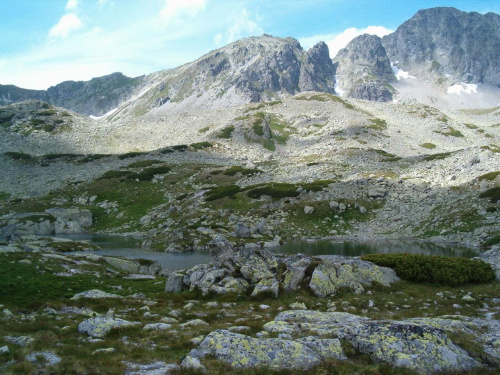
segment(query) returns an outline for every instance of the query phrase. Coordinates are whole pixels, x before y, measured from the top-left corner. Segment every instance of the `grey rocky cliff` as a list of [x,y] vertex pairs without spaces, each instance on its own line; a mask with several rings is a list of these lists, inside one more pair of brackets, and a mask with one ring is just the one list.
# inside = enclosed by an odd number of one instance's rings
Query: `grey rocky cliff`
[[392,93],[390,87],[387,83],[396,81],[390,62],[385,49],[382,44],[381,40],[378,36],[365,34],[353,39],[344,49],[340,50],[334,60],[336,65],[337,82],[340,88],[345,91],[348,97],[376,101],[392,101]]
[[32,90],[20,88],[12,85],[0,85],[0,105],[6,105],[21,102],[27,100],[42,100],[48,103],[71,110],[84,115],[102,116],[111,110],[117,107],[134,93],[141,85],[143,81],[143,77],[131,78],[117,72],[105,76],[94,78],[89,81],[66,81],[61,83],[46,90]]
[[498,63],[500,59],[500,16],[494,13],[480,14],[475,12],[467,13],[453,8],[441,7],[418,11],[410,20],[405,22],[393,33],[384,37],[382,42],[391,60],[398,62],[398,67],[415,75],[419,78],[435,81],[441,79],[446,78],[446,74],[451,75],[450,79],[470,83],[484,83],[499,87],[500,83],[500,67]]

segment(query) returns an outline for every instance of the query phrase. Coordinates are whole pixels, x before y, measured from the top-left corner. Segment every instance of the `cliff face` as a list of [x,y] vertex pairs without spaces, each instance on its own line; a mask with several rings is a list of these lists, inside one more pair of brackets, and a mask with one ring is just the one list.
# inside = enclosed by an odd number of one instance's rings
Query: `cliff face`
[[117,107],[125,100],[131,96],[134,91],[140,86],[143,79],[142,77],[134,78],[127,77],[121,73],[114,73],[109,75],[92,79],[89,81],[66,81],[51,87],[47,90],[30,90],[21,88],[11,85],[0,85],[0,105],[6,105],[27,100],[39,100],[89,116],[91,115],[100,116]]
[[392,101],[392,93],[390,87],[387,83],[396,81],[396,79],[392,71],[389,59],[379,37],[365,34],[354,38],[344,49],[340,50],[334,60],[337,68],[336,73],[339,87],[346,92],[347,97],[377,101]]
[[391,61],[398,61],[398,66],[404,70],[409,71],[420,78],[434,81],[443,78],[447,78],[468,83],[484,83],[500,87],[500,16],[493,13],[483,15],[474,12],[470,13],[463,12],[453,8],[432,8],[417,12],[415,16],[405,22],[393,33],[383,38],[382,42]]

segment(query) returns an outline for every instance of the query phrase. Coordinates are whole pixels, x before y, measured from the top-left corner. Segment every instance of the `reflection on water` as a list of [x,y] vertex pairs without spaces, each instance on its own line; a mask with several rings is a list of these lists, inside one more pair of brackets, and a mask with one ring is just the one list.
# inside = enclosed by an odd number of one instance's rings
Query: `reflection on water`
[[288,253],[292,254],[301,253],[309,255],[331,255],[358,256],[373,253],[401,253],[422,254],[469,258],[478,256],[478,253],[471,249],[466,247],[455,245],[413,241],[396,240],[378,241],[347,241],[325,240],[320,240],[316,241],[292,241],[272,250],[277,253]]
[[[319,240],[317,241],[295,241],[287,243],[280,247],[271,250],[277,253],[287,253],[292,254],[301,253],[309,255],[333,255],[358,256],[370,253],[402,253],[427,254],[469,258],[479,255],[469,248],[447,244],[441,244],[412,241],[403,241],[399,240],[389,241],[347,241]],[[83,240],[92,241],[103,250],[86,252],[92,254],[125,257],[131,259],[147,259],[159,262],[163,268],[168,270],[187,269],[199,264],[209,263],[211,259],[209,252],[194,251],[182,253],[167,253],[148,250],[140,247],[142,239],[138,238],[108,235],[81,234],[60,236],[74,240]]]

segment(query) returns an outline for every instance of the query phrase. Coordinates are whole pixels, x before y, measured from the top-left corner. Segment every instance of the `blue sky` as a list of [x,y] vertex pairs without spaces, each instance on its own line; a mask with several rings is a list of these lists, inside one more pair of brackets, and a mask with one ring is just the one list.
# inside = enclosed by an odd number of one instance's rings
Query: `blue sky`
[[366,32],[384,35],[394,30],[421,9],[442,6],[452,6],[464,11],[489,12],[500,13],[500,2],[495,0],[274,0],[0,0],[0,84],[12,84],[29,89],[43,89],[66,80],[84,80],[118,71],[130,76],[136,76],[174,67],[196,59],[206,53],[243,37],[265,33],[281,37],[291,36],[298,39],[304,48],[308,48],[320,40],[327,41],[333,58],[336,51],[357,35]]

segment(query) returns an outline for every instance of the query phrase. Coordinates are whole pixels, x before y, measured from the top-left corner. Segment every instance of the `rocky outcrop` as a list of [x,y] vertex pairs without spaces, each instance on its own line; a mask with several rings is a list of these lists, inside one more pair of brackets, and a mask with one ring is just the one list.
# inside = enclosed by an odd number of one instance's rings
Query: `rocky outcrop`
[[277,339],[258,339],[224,330],[211,332],[201,343],[196,354],[203,356],[210,354],[216,358],[225,362],[234,368],[246,368],[259,366],[260,367],[264,366],[275,369],[308,369],[320,363],[321,357],[306,345],[300,342]]
[[10,238],[28,235],[70,234],[83,233],[85,229],[92,225],[92,213],[88,210],[53,208],[41,213],[32,213],[12,214],[6,215],[0,218],[0,234],[6,238]]
[[445,78],[447,74],[452,76],[450,84],[459,81],[469,83],[484,83],[500,87],[500,67],[498,63],[500,59],[500,16],[493,13],[480,14],[475,12],[467,13],[454,8],[440,7],[418,11],[410,20],[405,22],[393,33],[383,38],[383,44],[391,61],[398,61],[398,67],[420,78],[434,81]]
[[105,316],[98,316],[93,318],[88,319],[82,322],[78,326],[78,332],[87,334],[90,336],[97,338],[102,338],[106,336],[112,329],[134,327],[142,324],[138,322],[132,322],[125,320],[117,318]]
[[311,289],[317,296],[324,297],[335,294],[342,289],[361,294],[368,287],[375,283],[387,286],[398,279],[393,270],[353,258],[333,256],[318,258],[301,255],[289,256],[279,255],[263,249],[235,249],[223,236],[218,236],[211,242],[213,261],[211,265],[203,264],[184,271],[177,271],[170,274],[166,284],[165,292],[179,292],[185,289],[193,290],[198,289],[204,294],[211,292],[218,294],[235,293],[245,293],[251,290],[251,296],[266,294],[278,296],[280,290],[291,291],[302,287]]
[[131,97],[134,92],[143,83],[143,77],[131,78],[124,75],[121,73],[117,72],[105,76],[93,78],[89,81],[66,81],[51,87],[46,90],[32,90],[20,88],[12,85],[0,85],[0,105],[5,105],[33,99],[38,100],[42,100],[48,103],[71,110],[84,115],[102,116],[111,110],[117,107],[127,99]]
[[307,369],[327,359],[346,360],[340,340],[348,341],[359,352],[369,355],[373,361],[387,363],[395,367],[406,368],[424,374],[446,371],[454,371],[465,372],[482,366],[479,362],[469,356],[467,352],[452,342],[446,332],[462,331],[466,333],[473,333],[488,327],[492,332],[492,336],[484,339],[485,351],[491,352],[489,343],[499,331],[497,326],[493,326],[485,320],[465,322],[445,317],[439,318],[416,319],[405,321],[373,321],[367,318],[347,313],[337,312],[323,312],[306,310],[282,311],[274,320],[265,324],[263,329],[269,333],[280,334],[280,338],[255,338],[222,330],[211,332],[201,343],[198,348],[191,351],[189,357],[203,360],[205,356],[210,355],[227,363],[233,368],[250,367],[269,367],[277,369]]
[[337,84],[344,91],[346,96],[354,98],[376,101],[392,101],[392,93],[388,83],[396,81],[396,78],[393,73],[389,59],[383,46],[380,38],[374,35],[364,34],[353,39],[344,49],[340,50],[334,60],[336,65]]

